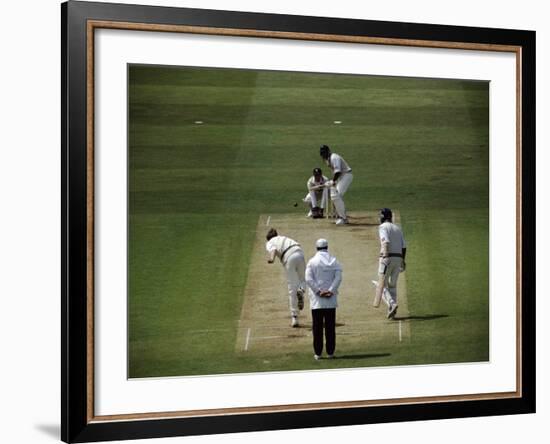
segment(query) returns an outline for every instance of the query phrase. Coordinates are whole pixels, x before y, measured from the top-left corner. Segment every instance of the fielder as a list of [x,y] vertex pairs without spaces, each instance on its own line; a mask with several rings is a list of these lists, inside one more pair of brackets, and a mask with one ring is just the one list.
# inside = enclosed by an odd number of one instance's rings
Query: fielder
[[309,295],[312,318],[313,346],[314,350],[314,360],[320,360],[323,349],[323,331],[324,329],[326,340],[326,350],[328,358],[334,358],[334,354],[336,343],[336,314],[338,290],[342,280],[342,267],[336,258],[329,254],[328,249],[328,242],[324,239],[319,239],[316,243],[317,254],[308,262],[306,270],[306,281],[309,288]]
[[266,247],[269,256],[268,263],[272,264],[277,256],[278,257],[286,272],[288,287],[290,312],[291,316],[291,327],[298,327],[298,311],[304,309],[305,275],[305,261],[304,254],[299,243],[285,236],[280,236],[274,228],[271,228],[266,235],[267,242]]
[[392,320],[396,315],[398,306],[397,299],[397,282],[400,272],[405,271],[406,243],[401,228],[392,222],[393,217],[392,212],[389,208],[382,208],[379,214],[380,220],[379,235],[381,246],[378,275],[379,277],[378,282],[373,281],[376,285],[376,293],[373,306],[378,307],[382,298],[388,307],[387,317]]
[[322,145],[320,148],[320,155],[327,165],[331,168],[333,175],[333,179],[328,181],[325,185],[330,187],[330,194],[337,216],[336,225],[343,225],[348,223],[348,221],[343,197],[350,185],[353,179],[352,170],[343,158],[339,155],[331,152],[330,148],[326,145]]
[[323,175],[321,168],[313,168],[313,175],[308,180],[306,185],[309,193],[304,197],[303,202],[309,206],[309,212],[306,217],[319,218],[323,218],[324,214],[323,213],[327,205],[328,197],[328,188],[324,185],[329,179]]

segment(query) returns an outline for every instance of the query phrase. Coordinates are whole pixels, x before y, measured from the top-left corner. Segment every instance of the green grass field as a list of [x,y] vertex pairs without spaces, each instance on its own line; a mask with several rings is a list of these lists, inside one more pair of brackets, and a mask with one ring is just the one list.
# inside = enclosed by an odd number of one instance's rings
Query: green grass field
[[354,181],[345,199],[350,211],[374,210],[383,207],[398,208],[408,245],[406,277],[411,339],[405,346],[378,344],[375,349],[363,350],[380,355],[367,360],[353,359],[326,361],[325,368],[483,361],[489,359],[488,247],[489,243],[489,85],[485,82],[235,70],[133,66],[129,67],[129,377],[142,377],[312,369],[311,351],[287,353],[266,365],[260,354],[237,355],[235,351],[237,328],[259,214],[305,212],[291,206],[305,195],[305,183],[313,167],[322,166],[317,147],[325,143],[347,160],[354,172]]

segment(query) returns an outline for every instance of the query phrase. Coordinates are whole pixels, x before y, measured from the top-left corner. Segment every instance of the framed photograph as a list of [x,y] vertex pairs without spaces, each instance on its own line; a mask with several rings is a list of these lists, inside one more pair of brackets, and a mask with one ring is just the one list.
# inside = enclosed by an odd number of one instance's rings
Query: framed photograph
[[68,1],[62,5],[62,440],[81,442],[527,413],[535,412],[535,32],[527,31]]

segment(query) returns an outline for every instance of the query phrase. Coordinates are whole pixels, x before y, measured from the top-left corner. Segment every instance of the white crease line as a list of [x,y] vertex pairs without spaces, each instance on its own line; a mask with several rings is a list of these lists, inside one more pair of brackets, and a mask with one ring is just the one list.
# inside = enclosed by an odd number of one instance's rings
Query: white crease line
[[399,342],[402,342],[402,322],[403,321],[399,320]]
[[268,216],[266,224],[266,226],[268,226],[270,222],[271,217],[269,216]]
[[249,346],[250,336],[251,332],[251,328],[248,328],[247,331],[246,339],[245,344],[244,351],[247,351]]

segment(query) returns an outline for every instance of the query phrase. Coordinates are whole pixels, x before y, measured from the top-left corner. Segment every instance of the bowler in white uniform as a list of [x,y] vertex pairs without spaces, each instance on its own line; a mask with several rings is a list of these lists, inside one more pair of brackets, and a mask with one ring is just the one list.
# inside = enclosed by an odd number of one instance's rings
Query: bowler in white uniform
[[267,242],[266,247],[269,256],[268,263],[272,264],[277,256],[278,257],[286,272],[288,288],[290,312],[291,316],[291,327],[298,327],[298,312],[303,309],[304,305],[305,279],[305,260],[303,251],[299,243],[288,237],[279,235],[275,228],[271,228],[266,235]]
[[340,155],[331,152],[330,148],[326,145],[322,145],[320,148],[320,155],[325,162],[331,169],[334,177],[325,184],[325,185],[330,188],[330,195],[338,217],[336,221],[336,225],[343,225],[348,223],[348,220],[345,205],[343,197],[351,184],[353,177],[352,170],[345,160]]
[[312,324],[314,357],[317,361],[321,358],[323,347],[323,332],[324,330],[326,341],[326,350],[328,358],[333,358],[336,344],[336,309],[338,305],[338,295],[339,289],[342,279],[342,268],[337,259],[328,252],[328,243],[326,239],[318,239],[316,243],[317,252],[315,256],[309,260],[306,269],[306,282],[308,286],[308,291],[312,316]]
[[377,306],[382,298],[388,307],[387,317],[393,319],[396,315],[398,306],[397,291],[397,283],[400,272],[405,271],[406,243],[401,228],[392,222],[393,216],[391,209],[387,208],[380,209],[380,218],[379,235],[381,247],[379,263],[379,279],[377,283],[377,292],[374,305]]

